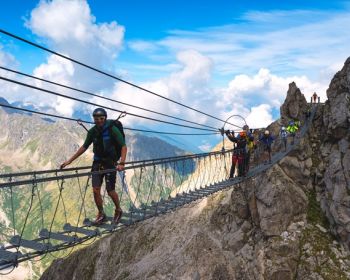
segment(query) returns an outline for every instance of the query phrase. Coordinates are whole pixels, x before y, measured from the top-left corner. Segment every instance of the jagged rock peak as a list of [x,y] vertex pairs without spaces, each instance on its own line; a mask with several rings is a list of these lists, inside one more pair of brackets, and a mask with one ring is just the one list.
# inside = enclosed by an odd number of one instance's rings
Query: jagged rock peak
[[334,99],[339,95],[345,94],[349,94],[350,90],[350,56],[345,62],[343,68],[339,71],[336,73],[331,82],[328,90],[327,91],[327,96],[329,100],[333,100]]
[[325,118],[324,123],[327,128],[327,134],[333,138],[338,140],[344,138],[348,131],[350,122],[350,56],[346,61],[341,71],[337,72],[333,78],[327,91],[327,95],[329,102],[327,102],[326,110],[328,113],[329,119]]
[[305,116],[305,112],[307,111],[307,102],[304,95],[302,94],[300,90],[295,83],[296,82],[293,82],[289,84],[289,88],[287,92],[287,96],[283,104],[280,109],[282,121],[286,121],[290,119],[296,119],[300,120],[301,119]]

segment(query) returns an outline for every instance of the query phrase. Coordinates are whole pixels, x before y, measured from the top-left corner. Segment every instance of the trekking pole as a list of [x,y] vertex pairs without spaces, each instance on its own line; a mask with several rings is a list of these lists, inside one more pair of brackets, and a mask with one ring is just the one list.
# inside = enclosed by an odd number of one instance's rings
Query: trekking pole
[[77,122],[80,126],[82,126],[87,132],[88,130],[83,123],[82,120],[78,119]]

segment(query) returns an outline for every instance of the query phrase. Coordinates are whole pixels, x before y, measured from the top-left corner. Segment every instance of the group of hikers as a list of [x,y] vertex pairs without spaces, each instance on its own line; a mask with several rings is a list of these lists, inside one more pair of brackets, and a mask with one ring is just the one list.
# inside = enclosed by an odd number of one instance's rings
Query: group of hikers
[[[226,130],[225,133],[227,137],[234,145],[232,158],[232,162],[229,179],[236,177],[246,176],[249,170],[251,156],[260,144],[262,151],[262,157],[264,165],[272,163],[271,162],[272,145],[276,139],[267,129],[262,132],[256,133],[249,129],[249,125],[244,125],[242,131],[235,133],[234,131]],[[287,151],[288,136],[292,138],[291,143],[292,146],[301,124],[299,120],[291,120],[287,126],[282,126],[279,132],[280,139],[285,151]]]
[[[104,178],[105,180],[106,190],[115,205],[114,217],[112,219],[112,223],[117,224],[119,223],[123,213],[120,204],[118,195],[115,190],[116,178],[116,171],[123,171],[127,153],[127,148],[125,142],[125,135],[123,131],[123,126],[119,120],[111,120],[107,119],[107,112],[102,108],[96,108],[92,113],[95,125],[87,131],[87,136],[82,146],[68,160],[61,164],[61,169],[65,168],[80,156],[93,144],[93,150],[94,156],[92,166],[92,186],[94,199],[98,212],[96,219],[91,223],[94,225],[100,225],[107,221],[107,217],[104,210],[101,192],[101,188]],[[250,160],[251,155],[255,152],[257,145],[262,146],[264,164],[271,163],[271,157],[272,145],[275,139],[267,129],[255,138],[253,131],[249,129],[248,125],[244,125],[241,131],[237,133],[227,130],[225,133],[230,141],[234,142],[234,147],[232,159],[232,164],[230,172],[230,178],[238,176],[245,176],[249,170]],[[300,122],[296,120],[291,120],[287,127],[282,126],[279,133],[285,150],[287,149],[287,141],[288,135],[292,137],[292,144],[300,126]],[[112,170],[107,172],[104,170]]]

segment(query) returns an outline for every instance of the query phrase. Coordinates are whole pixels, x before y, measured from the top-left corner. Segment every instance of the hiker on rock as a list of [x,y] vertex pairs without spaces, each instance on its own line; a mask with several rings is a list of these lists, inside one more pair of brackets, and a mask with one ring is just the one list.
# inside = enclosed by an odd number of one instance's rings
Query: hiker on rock
[[317,96],[316,92],[314,92],[313,97],[313,103],[316,103]]
[[284,146],[284,150],[286,153],[287,149],[287,141],[288,133],[286,129],[286,127],[282,126],[280,132],[280,134],[283,146]]
[[238,176],[244,176],[245,174],[245,169],[246,147],[247,142],[246,138],[246,134],[244,131],[240,132],[236,137],[234,131],[232,131],[226,130],[225,133],[229,140],[234,143],[234,148],[232,158],[232,163],[230,171],[230,175],[229,178],[231,179],[234,177],[236,168],[238,169]]
[[[86,139],[84,143],[72,157],[61,165],[61,169],[70,164],[87,150],[89,146],[93,143],[93,149],[94,157],[91,171],[96,172],[113,169],[118,171],[123,171],[126,159],[127,149],[122,131],[117,126],[115,120],[107,120],[107,112],[102,108],[98,108],[93,111],[93,117],[95,125],[88,131]],[[122,210],[120,206],[118,195],[115,190],[116,176],[116,171],[113,171],[108,173],[98,173],[92,175],[92,183],[94,200],[98,210],[98,214],[93,224],[99,225],[105,222],[107,218],[103,206],[103,201],[101,195],[101,189],[103,178],[105,178],[106,190],[115,205],[115,211],[113,220],[112,222],[117,225],[122,215]]]
[[267,165],[267,158],[269,163],[271,164],[271,158],[272,144],[274,141],[274,137],[270,135],[270,134],[269,130],[265,130],[264,134],[259,139],[259,143],[261,143],[263,147],[264,155],[263,160],[265,165],[266,163]]

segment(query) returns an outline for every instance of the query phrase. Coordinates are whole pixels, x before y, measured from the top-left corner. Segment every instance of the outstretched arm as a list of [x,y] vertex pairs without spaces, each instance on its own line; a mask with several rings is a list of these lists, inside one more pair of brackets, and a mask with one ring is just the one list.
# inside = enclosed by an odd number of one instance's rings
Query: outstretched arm
[[236,142],[236,138],[235,138],[234,134],[229,131],[225,131],[225,133],[228,138],[231,142]]
[[86,151],[86,148],[83,146],[81,146],[75,154],[68,160],[63,163],[60,167],[62,169],[66,167],[66,166],[70,164],[81,155]]

